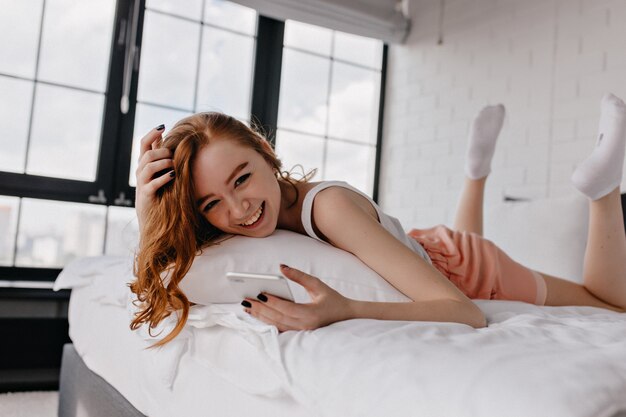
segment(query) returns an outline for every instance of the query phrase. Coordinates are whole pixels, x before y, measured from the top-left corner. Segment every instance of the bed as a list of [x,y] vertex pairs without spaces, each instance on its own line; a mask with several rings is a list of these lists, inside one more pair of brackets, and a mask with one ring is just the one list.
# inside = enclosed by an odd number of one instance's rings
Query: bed
[[[247,316],[236,303],[210,303],[194,306],[188,325],[175,341],[158,350],[145,350],[153,340],[145,331],[129,331],[130,297],[126,284],[131,278],[131,258],[105,256],[78,260],[67,266],[54,284],[56,288],[72,288],[69,310],[70,334],[73,343],[65,346],[62,363],[59,416],[120,416],[237,415],[334,417],[339,416],[477,416],[626,417],[626,315],[589,307],[540,307],[517,302],[478,300],[474,301],[487,316],[489,327],[482,329],[451,323],[356,320],[341,322],[313,331],[277,333],[276,329]],[[535,261],[536,268],[552,274],[573,271],[572,279],[580,280],[581,252],[584,248],[586,206],[581,199],[568,198],[552,201],[504,204],[489,211],[485,232],[517,258],[526,256]],[[538,230],[546,228],[542,221],[550,224],[550,233],[568,244],[544,247],[528,246]],[[551,259],[561,251],[570,252],[565,262]],[[369,294],[384,294],[388,289],[381,284]],[[347,292],[362,291],[343,284]]]

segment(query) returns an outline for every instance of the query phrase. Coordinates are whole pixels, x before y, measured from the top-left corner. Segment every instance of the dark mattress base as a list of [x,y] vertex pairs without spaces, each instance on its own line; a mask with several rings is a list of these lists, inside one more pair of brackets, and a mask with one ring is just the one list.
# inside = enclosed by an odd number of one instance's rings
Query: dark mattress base
[[99,417],[109,417],[113,416],[126,417],[146,417],[128,402],[125,397],[102,378],[89,370],[74,348],[72,344],[65,344],[63,349],[62,364],[60,381],[58,417],[76,417],[80,416]]

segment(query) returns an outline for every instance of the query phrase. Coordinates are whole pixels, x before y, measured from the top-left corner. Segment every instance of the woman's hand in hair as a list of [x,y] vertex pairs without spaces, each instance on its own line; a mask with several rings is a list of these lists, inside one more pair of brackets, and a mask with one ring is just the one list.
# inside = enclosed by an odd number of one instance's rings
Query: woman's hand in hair
[[166,148],[156,148],[157,141],[161,139],[164,126],[160,125],[149,132],[141,139],[139,160],[136,172],[136,191],[135,206],[137,214],[140,232],[141,232],[148,209],[153,203],[157,190],[169,182],[174,179],[172,152]]
[[[303,304],[296,303],[264,293],[258,300],[246,299],[251,305],[250,309],[246,307],[246,312],[266,323],[275,325],[280,332],[291,330],[313,330],[333,323],[351,318],[350,305],[350,300],[328,286],[317,278],[294,268],[282,267],[281,271],[285,277],[303,286],[311,297],[311,302]],[[264,295],[267,301],[262,301]]]

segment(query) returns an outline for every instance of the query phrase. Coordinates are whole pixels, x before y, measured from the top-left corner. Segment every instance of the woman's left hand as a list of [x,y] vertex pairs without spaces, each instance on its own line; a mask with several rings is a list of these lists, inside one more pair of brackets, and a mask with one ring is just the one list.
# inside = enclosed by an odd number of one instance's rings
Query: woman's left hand
[[282,266],[281,271],[285,277],[303,286],[311,297],[311,302],[304,304],[296,303],[263,293],[267,298],[266,302],[249,298],[245,300],[251,303],[251,307],[244,310],[265,323],[275,325],[280,332],[288,330],[311,330],[328,325],[335,322],[350,319],[350,300],[328,286],[319,279],[296,269]]

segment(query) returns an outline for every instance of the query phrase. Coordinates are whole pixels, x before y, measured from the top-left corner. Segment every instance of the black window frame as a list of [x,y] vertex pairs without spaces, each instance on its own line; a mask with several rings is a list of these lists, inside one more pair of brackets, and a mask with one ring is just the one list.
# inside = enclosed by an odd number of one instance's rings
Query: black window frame
[[[121,147],[118,132],[121,118],[120,105],[126,45],[119,40],[125,38],[123,33],[126,29],[130,11],[134,1],[146,2],[143,0],[118,0],[116,4],[113,33],[111,38],[110,57],[99,151],[95,182],[92,182],[0,171],[0,195],[16,197],[102,205],[121,205],[112,203],[112,197],[115,193],[115,159]],[[54,281],[62,268],[40,268],[9,266],[1,266],[0,271],[0,280]],[[45,1],[43,5],[42,22],[45,17]],[[39,82],[35,74],[35,89]],[[17,250],[16,241],[13,250]],[[0,288],[1,293],[5,288]],[[39,46],[41,42],[41,32]]]
[[[96,180],[91,182],[0,171],[0,195],[7,196],[110,206],[134,207],[135,189],[128,184],[137,98],[139,67],[146,0],[117,0],[112,39],[99,153]],[[285,22],[264,16],[258,15],[250,116],[251,123],[268,134],[268,139],[274,147],[277,124]],[[124,73],[124,62],[127,48],[126,33],[132,20],[134,10],[138,6],[136,47],[138,52],[135,58],[130,86],[129,107],[127,114],[122,114],[120,106]],[[0,280],[53,282],[63,268],[42,268],[7,266],[0,266]],[[381,81],[373,195],[374,201],[378,201],[386,73],[388,45],[384,44],[382,60]],[[0,294],[9,294],[18,291],[22,294],[29,292],[40,296],[49,292],[51,299],[56,297],[51,289],[32,289],[0,287]],[[35,88],[39,81],[35,77]]]

